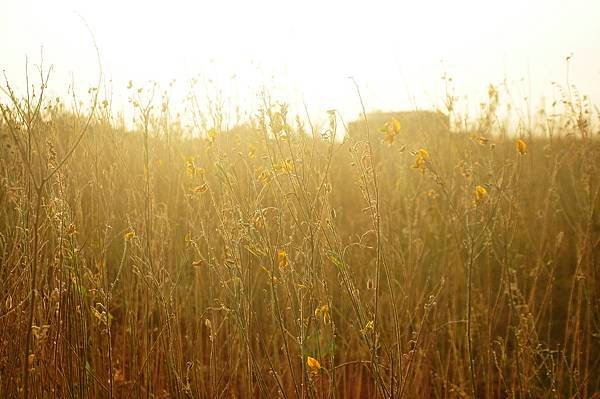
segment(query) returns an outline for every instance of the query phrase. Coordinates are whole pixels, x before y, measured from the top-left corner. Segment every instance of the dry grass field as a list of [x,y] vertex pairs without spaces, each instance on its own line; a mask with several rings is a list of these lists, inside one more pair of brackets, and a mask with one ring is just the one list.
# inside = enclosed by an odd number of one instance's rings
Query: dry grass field
[[289,114],[286,106],[264,96],[263,106],[244,124],[228,127],[220,108],[187,107],[187,118],[195,123],[189,130],[153,87],[129,88],[135,119],[127,129],[95,88],[76,108],[45,96],[45,77],[25,93],[14,93],[9,83],[3,87],[0,132],[0,398],[276,398],[589,398],[600,392],[600,148],[597,110],[569,86],[552,109],[538,111],[533,122],[521,117],[515,126],[498,114],[505,97],[493,86],[480,114],[465,121],[455,110],[450,96],[443,113],[364,114],[355,121],[345,121],[333,110],[321,126]]

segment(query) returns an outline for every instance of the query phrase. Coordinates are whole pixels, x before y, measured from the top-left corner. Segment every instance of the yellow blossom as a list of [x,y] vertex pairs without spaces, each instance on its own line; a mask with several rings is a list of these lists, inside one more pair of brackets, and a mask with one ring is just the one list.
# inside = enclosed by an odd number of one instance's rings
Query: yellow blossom
[[282,249],[278,251],[278,264],[280,268],[284,268],[288,266],[289,264],[288,256],[287,255],[286,251]]
[[475,194],[476,200],[475,198],[476,203],[479,203],[483,201],[487,198],[488,194],[487,190],[482,186],[481,185],[477,185],[475,189]]
[[136,233],[132,230],[130,230],[130,231],[124,234],[123,238],[125,241],[129,241],[136,237]]
[[422,148],[418,150],[417,155],[425,159],[427,159],[429,158],[429,154],[428,151]]
[[522,155],[528,154],[527,153],[527,145],[525,141],[521,139],[517,139],[516,144],[516,148],[518,152]]
[[318,372],[321,368],[320,362],[316,359],[310,356],[308,356],[306,362],[310,372]]
[[384,134],[384,141],[390,145],[393,144],[396,135],[400,133],[401,129],[401,124],[396,118],[392,117],[389,121],[384,124],[379,130],[380,132]]
[[192,189],[193,192],[197,194],[200,194],[206,192],[208,189],[208,187],[206,183],[204,183]]
[[479,144],[484,145],[488,144],[489,140],[489,139],[483,136],[479,136],[476,140]]
[[422,148],[415,153],[415,161],[413,167],[415,169],[417,169],[421,171],[421,173],[424,173],[425,171],[427,160],[429,159],[429,155],[428,151]]

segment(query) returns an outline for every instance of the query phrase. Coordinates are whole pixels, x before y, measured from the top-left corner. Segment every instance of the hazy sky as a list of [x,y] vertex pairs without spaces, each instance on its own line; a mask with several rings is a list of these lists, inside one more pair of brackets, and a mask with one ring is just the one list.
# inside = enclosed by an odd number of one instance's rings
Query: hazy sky
[[37,64],[42,45],[46,64],[53,64],[55,69],[51,86],[58,94],[66,88],[72,76],[81,88],[93,85],[97,74],[96,59],[90,36],[80,16],[86,20],[96,37],[106,78],[111,79],[115,95],[122,95],[129,79],[142,83],[151,79],[165,83],[176,77],[181,87],[190,78],[212,79],[232,103],[249,104],[262,84],[267,81],[273,92],[291,102],[305,101],[314,113],[335,107],[353,118],[360,109],[349,76],[354,76],[362,88],[368,108],[387,110],[439,106],[443,102],[444,85],[440,78],[445,71],[454,78],[457,93],[476,104],[486,97],[488,83],[499,83],[506,78],[511,83],[516,101],[531,92],[533,100],[554,95],[550,81],[564,83],[566,79],[565,57],[572,53],[570,79],[598,105],[600,98],[600,0],[411,1],[287,1],[283,0],[237,1],[144,1],[2,0],[0,7],[0,66],[12,82],[22,82],[25,56]]

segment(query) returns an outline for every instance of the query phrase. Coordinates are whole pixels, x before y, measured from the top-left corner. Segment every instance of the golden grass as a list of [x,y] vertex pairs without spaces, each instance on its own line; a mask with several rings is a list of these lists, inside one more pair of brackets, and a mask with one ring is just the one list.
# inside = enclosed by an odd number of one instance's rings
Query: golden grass
[[[286,107],[266,102],[249,124],[225,130],[221,113],[203,113],[209,127],[194,126],[203,137],[190,137],[169,111],[142,91],[134,93],[137,129],[117,128],[109,108],[92,89],[88,119],[44,98],[43,86],[34,97],[18,98],[7,85],[8,101],[2,106],[0,176],[0,397],[319,397],[435,397],[588,398],[600,390],[600,213],[600,148],[591,113],[585,113],[583,103],[567,97],[562,115],[547,118],[535,136],[524,130],[507,133],[497,115],[498,92],[490,89],[490,99],[471,128],[439,126],[445,119],[399,114],[395,120],[358,120],[347,128],[333,110],[328,126],[316,127],[288,117]],[[454,119],[453,98],[445,101]]]

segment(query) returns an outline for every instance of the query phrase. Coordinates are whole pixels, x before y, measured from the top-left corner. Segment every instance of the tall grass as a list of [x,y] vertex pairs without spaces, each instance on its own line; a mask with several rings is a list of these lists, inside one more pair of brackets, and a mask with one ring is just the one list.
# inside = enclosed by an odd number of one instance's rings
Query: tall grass
[[390,397],[512,397],[588,398],[600,390],[600,213],[600,149],[594,113],[586,100],[570,87],[563,90],[561,111],[541,111],[538,126],[517,125],[514,130],[497,114],[503,94],[491,86],[480,116],[468,123],[457,113],[451,92],[445,101],[448,118],[380,119],[375,113],[348,124],[333,110],[323,126],[312,125],[310,118],[295,118],[267,96],[252,121],[227,129],[220,107],[203,110],[190,95],[191,130],[184,127],[157,86],[130,89],[136,128],[126,129],[94,88],[80,108],[67,109],[60,101],[44,98],[49,76],[43,75],[22,98],[5,83],[0,134],[0,397]]

